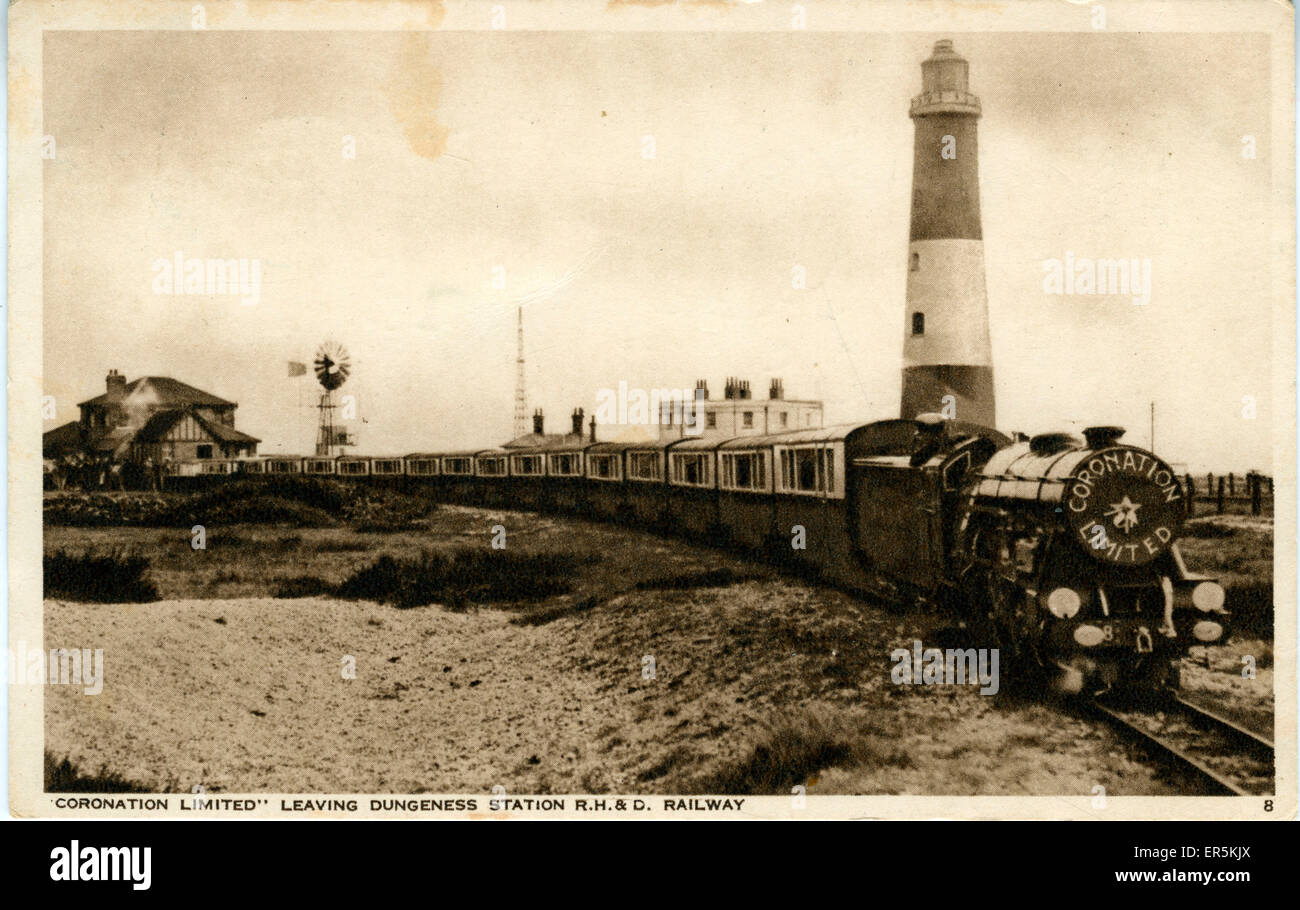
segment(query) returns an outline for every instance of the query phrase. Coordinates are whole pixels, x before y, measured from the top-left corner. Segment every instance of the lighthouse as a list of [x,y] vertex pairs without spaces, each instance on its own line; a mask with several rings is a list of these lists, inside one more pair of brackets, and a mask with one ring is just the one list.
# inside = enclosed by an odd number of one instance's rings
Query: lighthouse
[[978,97],[969,91],[969,65],[948,40],[939,40],[929,58],[922,63],[922,92],[911,100],[910,114],[915,126],[913,181],[904,332],[901,417],[912,418],[923,412],[935,412],[947,417],[995,427],[995,408],[979,198],[977,124],[982,111]]

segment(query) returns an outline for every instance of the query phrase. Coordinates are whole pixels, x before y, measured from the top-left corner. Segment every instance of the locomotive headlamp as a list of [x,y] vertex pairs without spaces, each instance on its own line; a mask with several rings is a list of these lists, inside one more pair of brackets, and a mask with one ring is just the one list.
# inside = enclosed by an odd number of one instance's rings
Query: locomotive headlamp
[[1198,584],[1192,591],[1192,601],[1195,607],[1203,612],[1215,612],[1222,609],[1225,599],[1225,592],[1222,586],[1212,581],[1208,581]]
[[1194,624],[1193,631],[1193,635],[1198,641],[1208,643],[1218,641],[1222,636],[1223,632],[1223,628],[1219,623],[1202,620]]
[[1051,591],[1047,599],[1047,608],[1055,616],[1062,619],[1070,619],[1078,613],[1081,607],[1081,598],[1075,590],[1063,587]]

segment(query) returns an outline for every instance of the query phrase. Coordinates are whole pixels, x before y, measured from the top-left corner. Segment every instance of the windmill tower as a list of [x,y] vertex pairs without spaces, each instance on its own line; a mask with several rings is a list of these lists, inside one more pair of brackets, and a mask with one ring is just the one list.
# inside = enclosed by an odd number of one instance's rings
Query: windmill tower
[[350,358],[345,348],[336,343],[327,341],[319,348],[314,363],[314,371],[322,390],[318,405],[320,415],[315,455],[327,457],[334,455],[345,444],[340,437],[340,432],[334,421],[335,402],[333,393],[345,383],[350,373]]
[[518,305],[517,310],[517,357],[516,380],[514,412],[514,438],[522,437],[528,433],[528,419],[525,384],[525,364],[522,305]]

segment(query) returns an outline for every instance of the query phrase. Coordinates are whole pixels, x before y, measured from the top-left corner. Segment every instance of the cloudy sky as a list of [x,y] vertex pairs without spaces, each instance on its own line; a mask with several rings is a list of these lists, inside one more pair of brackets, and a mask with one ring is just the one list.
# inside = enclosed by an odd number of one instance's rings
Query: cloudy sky
[[[830,422],[897,416],[913,134],[907,108],[934,40],[949,36],[971,63],[971,87],[981,98],[981,194],[999,421],[1007,431],[1117,422],[1146,445],[1149,401],[1157,401],[1156,447],[1166,459],[1201,469],[1270,468],[1271,416],[1269,60],[1266,36],[1078,34],[290,33],[285,32],[47,32],[44,47],[44,127],[58,151],[44,166],[44,387],[60,406],[52,426],[75,417],[75,403],[104,391],[104,374],[169,375],[239,403],[238,426],[264,440],[262,451],[309,452],[314,438],[314,383],[286,377],[287,360],[308,360],[327,337],[345,344],[353,356],[360,451],[378,453],[498,444],[512,432],[516,302],[525,300],[529,399],[558,431],[575,405],[593,411],[599,388],[720,386],[728,374],[750,379],[759,395],[780,375],[790,396],[823,398]],[[1064,256],[1151,260],[1152,298],[1045,295],[1043,262]],[[261,260],[261,299],[247,307],[235,296],[155,294],[153,262],[188,257]],[[1256,398],[1257,418],[1243,419],[1243,396]],[[806,269],[807,288],[791,287],[794,266]],[[1243,136],[1255,136],[1256,159],[1243,158]]]

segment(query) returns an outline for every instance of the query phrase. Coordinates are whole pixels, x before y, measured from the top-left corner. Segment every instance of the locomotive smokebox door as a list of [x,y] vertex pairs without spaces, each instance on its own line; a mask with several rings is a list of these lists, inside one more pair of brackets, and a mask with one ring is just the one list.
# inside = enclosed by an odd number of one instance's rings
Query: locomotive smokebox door
[[1079,462],[1062,490],[1063,512],[1072,531],[1092,558],[1107,563],[1130,566],[1145,565],[1165,552],[1176,537],[1185,513],[1182,486],[1169,466],[1151,454],[1127,447],[1119,446],[1093,452]]

